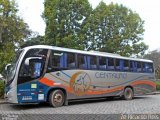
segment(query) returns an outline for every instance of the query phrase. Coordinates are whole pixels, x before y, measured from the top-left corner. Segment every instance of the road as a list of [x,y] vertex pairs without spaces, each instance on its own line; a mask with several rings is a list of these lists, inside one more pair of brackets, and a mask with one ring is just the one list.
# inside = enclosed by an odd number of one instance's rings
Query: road
[[160,95],[150,95],[146,96],[142,96],[136,97],[132,100],[129,101],[121,100],[117,98],[113,100],[104,99],[96,100],[78,101],[74,102],[70,102],[68,106],[65,106],[57,108],[53,108],[48,105],[49,104],[31,105],[24,105],[22,106],[10,104],[0,104],[0,113],[1,115],[10,114],[15,114],[22,115],[33,114],[38,117],[50,114],[67,114],[65,115],[74,114],[72,115],[81,114],[125,114],[160,114]]

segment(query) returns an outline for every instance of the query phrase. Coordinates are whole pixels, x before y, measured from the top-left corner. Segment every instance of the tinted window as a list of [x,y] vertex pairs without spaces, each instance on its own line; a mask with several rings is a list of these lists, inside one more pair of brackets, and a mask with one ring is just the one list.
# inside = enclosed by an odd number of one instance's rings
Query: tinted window
[[90,69],[96,69],[97,67],[97,57],[95,56],[90,56]]
[[26,59],[26,58],[33,57],[42,57],[44,62],[46,61],[47,51],[49,50],[43,49],[32,49],[28,51],[25,56],[22,63],[20,70],[19,76],[23,77],[24,76],[29,76],[29,72],[28,65],[27,67],[24,63]]
[[108,58],[108,70],[114,70],[114,59],[112,58]]
[[136,72],[137,70],[137,62],[133,61],[130,61],[130,71],[132,72]]
[[87,56],[80,54],[77,55],[78,64],[78,68],[82,69],[86,69],[87,68],[87,64],[86,57]]
[[[46,49],[32,49],[28,51],[24,57],[24,58],[21,65],[18,79],[18,84],[30,81],[32,81],[32,80],[37,78],[41,76],[44,70],[45,62],[46,62],[47,54],[48,50]],[[25,61],[28,57],[29,60],[29,58],[33,58],[32,60],[29,61],[29,65],[25,65]],[[40,59],[36,59],[34,61],[34,57],[35,58],[37,57],[38,58],[42,58]]]
[[106,62],[106,58],[104,57],[99,57],[99,69],[106,69],[106,64],[107,66]]
[[115,59],[115,64],[116,62],[115,67],[116,65],[116,70],[120,70],[120,60],[119,59]]
[[57,51],[52,51],[49,59],[48,68],[49,71],[54,71],[61,70],[61,69],[66,67],[65,64],[64,59],[65,53]]
[[145,72],[152,73],[153,71],[153,64],[151,63],[143,63],[143,71]]
[[62,65],[63,53],[59,52],[53,52],[52,55],[52,67],[62,67],[62,66],[61,63]]
[[124,60],[124,64],[123,69],[125,71],[129,71],[129,61],[128,60]]
[[137,72],[142,72],[142,66],[141,62],[137,62]]
[[70,68],[75,68],[76,66],[75,54],[71,53],[67,53],[67,67]]

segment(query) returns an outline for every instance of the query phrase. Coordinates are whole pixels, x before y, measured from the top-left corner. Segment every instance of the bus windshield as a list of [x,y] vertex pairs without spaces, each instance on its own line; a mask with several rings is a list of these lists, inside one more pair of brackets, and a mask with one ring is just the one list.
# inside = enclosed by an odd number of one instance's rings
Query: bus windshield
[[[20,71],[18,77],[18,84],[23,83],[29,81],[31,81],[38,78],[42,75],[44,68],[45,62],[46,64],[46,59],[48,50],[46,49],[30,49],[25,55],[21,64]],[[25,63],[26,59],[29,59],[30,63],[29,61],[29,65],[26,65]]]
[[10,65],[8,70],[7,71],[7,77],[6,75],[7,82],[12,81],[15,75],[16,69],[18,63],[18,59],[19,59],[22,52],[22,50],[18,50],[15,55],[11,61],[11,65]]

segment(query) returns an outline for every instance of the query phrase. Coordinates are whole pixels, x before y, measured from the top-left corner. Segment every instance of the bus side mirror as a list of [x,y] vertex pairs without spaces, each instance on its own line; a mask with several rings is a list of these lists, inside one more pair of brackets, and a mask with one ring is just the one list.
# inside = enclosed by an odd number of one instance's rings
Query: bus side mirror
[[5,67],[5,71],[8,71],[9,67],[10,69],[11,64],[7,64]]
[[31,61],[35,61],[33,60],[37,61],[42,60],[42,57],[28,57],[30,58],[26,58],[25,63],[26,66],[29,66]]
[[30,58],[26,58],[25,63],[25,65],[28,69],[28,74],[31,78],[35,78],[40,77],[42,71],[43,63],[43,58],[41,57],[28,57]]

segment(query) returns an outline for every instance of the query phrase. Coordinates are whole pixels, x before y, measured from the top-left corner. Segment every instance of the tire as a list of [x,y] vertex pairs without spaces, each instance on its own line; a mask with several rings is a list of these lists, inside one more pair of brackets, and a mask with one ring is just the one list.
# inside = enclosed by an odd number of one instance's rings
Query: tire
[[49,96],[49,102],[51,106],[55,107],[59,107],[63,106],[65,99],[65,98],[64,94],[62,90],[55,90],[51,92]]
[[132,100],[134,96],[133,90],[131,88],[127,87],[128,88],[125,88],[123,96],[123,99],[128,100]]

